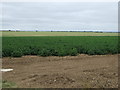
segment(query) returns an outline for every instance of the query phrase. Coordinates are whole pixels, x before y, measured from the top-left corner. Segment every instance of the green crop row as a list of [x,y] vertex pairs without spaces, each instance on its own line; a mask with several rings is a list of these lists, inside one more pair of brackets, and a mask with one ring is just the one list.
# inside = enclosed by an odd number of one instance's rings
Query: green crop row
[[3,43],[2,48],[2,56],[5,57],[20,57],[24,55],[31,55],[48,56],[67,56],[69,55],[74,56],[80,54],[98,55],[111,54],[115,54],[120,53],[120,51],[118,41],[118,37],[116,36],[60,36],[62,37],[56,36],[47,36],[43,37],[3,37],[2,39]]

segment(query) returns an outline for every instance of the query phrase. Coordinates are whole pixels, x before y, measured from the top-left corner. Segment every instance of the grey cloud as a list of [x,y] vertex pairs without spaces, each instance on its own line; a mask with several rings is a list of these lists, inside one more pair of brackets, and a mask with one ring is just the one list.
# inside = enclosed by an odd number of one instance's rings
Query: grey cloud
[[100,3],[84,3],[80,2],[74,3],[57,3],[53,2],[49,3],[32,3],[28,2],[20,3],[12,3],[8,2],[10,3],[3,3],[3,14],[2,12],[3,18],[3,28],[12,28],[16,29],[17,28],[25,30],[35,30],[36,28],[40,30],[84,30],[117,30],[117,21],[118,23],[117,16],[117,3],[104,3],[106,2]]

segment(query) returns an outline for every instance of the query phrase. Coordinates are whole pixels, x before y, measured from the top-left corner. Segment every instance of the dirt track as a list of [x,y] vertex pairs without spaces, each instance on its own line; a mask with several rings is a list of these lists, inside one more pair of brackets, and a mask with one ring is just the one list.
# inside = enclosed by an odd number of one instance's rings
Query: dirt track
[[53,56],[51,57],[47,57],[29,56],[25,56],[21,58],[3,58],[3,68],[13,68],[14,70],[10,72],[7,72],[3,73],[3,79],[6,80],[11,81],[16,83],[19,88],[103,88],[101,87],[108,88],[117,88],[118,86],[118,55],[104,55],[94,56],[82,55],[78,55],[80,56],[76,56],[56,57]]

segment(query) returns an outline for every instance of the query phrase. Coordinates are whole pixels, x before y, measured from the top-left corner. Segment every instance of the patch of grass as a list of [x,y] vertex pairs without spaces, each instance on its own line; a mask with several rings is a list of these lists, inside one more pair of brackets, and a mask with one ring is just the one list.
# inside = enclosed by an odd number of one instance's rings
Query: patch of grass
[[2,88],[17,88],[17,85],[15,83],[4,80],[2,82]]

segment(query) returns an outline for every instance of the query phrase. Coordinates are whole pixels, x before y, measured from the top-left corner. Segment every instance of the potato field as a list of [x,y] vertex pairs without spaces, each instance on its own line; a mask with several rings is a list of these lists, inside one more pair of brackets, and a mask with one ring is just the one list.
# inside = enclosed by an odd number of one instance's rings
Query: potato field
[[115,54],[120,53],[120,50],[118,44],[118,37],[116,36],[47,36],[39,37],[41,36],[32,37],[34,36],[29,37],[25,37],[21,36],[23,37],[3,37],[2,40],[3,44],[2,51],[2,56],[5,57],[20,57],[26,55],[30,55],[47,56],[75,56],[79,54],[99,55],[111,54]]

